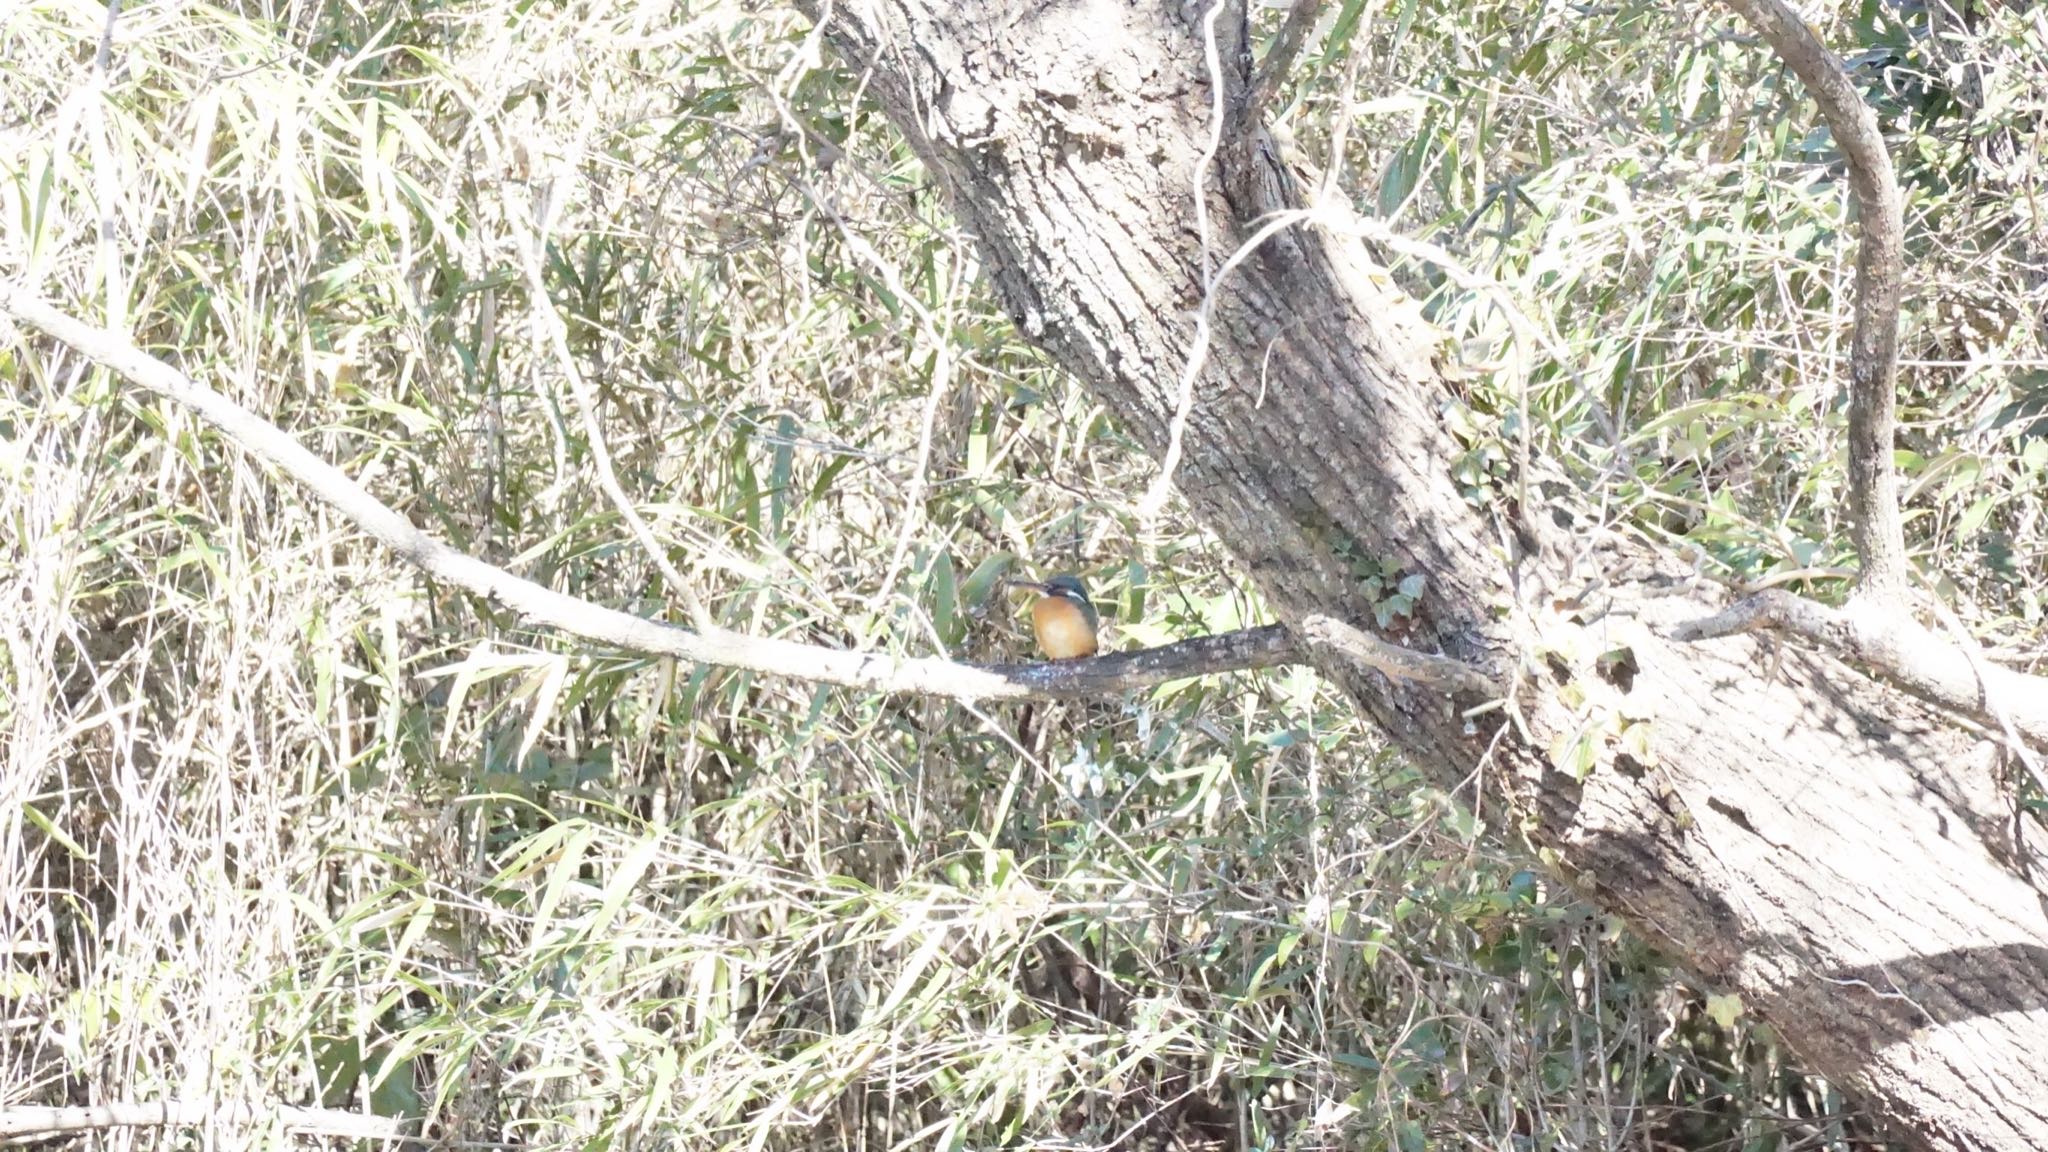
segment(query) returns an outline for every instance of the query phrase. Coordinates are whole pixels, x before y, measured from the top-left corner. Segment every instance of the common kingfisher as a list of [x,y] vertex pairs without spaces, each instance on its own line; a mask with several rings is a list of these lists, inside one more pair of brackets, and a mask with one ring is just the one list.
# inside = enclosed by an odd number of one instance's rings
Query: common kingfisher
[[1099,617],[1083,582],[1075,575],[1062,573],[1044,582],[1012,581],[1012,586],[1032,589],[1040,594],[1032,609],[1034,631],[1040,648],[1051,660],[1067,660],[1093,655],[1098,649],[1097,633]]

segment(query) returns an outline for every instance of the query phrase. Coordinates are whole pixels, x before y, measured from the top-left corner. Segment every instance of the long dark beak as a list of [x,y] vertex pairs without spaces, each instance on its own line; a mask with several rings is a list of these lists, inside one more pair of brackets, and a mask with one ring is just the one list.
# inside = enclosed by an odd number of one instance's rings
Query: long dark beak
[[1056,593],[1050,584],[1032,581],[1011,579],[1006,581],[1007,587],[1014,589],[1026,589],[1038,592],[1043,595],[1052,595]]

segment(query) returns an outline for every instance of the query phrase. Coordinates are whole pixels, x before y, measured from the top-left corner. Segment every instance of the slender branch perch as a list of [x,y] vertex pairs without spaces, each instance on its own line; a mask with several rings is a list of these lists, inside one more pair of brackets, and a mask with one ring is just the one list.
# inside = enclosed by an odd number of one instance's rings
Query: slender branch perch
[[1872,111],[1841,64],[1797,13],[1780,0],[1723,0],[1754,27],[1813,96],[1844,157],[1860,217],[1861,235],[1855,270],[1856,295],[1850,357],[1849,432],[1849,500],[1853,532],[1861,564],[1858,591],[1882,598],[1898,598],[1907,586],[1907,570],[1893,450],[1898,323],[1903,259],[1902,207],[1895,172]]
[[1271,626],[1189,640],[1152,649],[1055,664],[981,665],[849,651],[714,629],[692,631],[590,603],[516,576],[459,551],[418,528],[336,467],[318,457],[287,433],[133,345],[125,336],[70,319],[19,286],[0,284],[0,312],[15,317],[147,390],[188,406],[244,450],[272,464],[360,526],[366,533],[427,573],[505,607],[529,621],[623,650],[889,693],[908,693],[966,699],[1015,699],[1101,696],[1197,676],[1301,662],[1304,658],[1284,628]]

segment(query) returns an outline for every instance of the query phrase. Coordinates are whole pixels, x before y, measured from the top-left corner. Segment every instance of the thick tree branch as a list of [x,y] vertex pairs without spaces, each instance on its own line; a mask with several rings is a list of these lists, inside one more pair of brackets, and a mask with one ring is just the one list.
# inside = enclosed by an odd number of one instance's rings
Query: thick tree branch
[[695,632],[590,603],[503,571],[420,530],[339,469],[318,457],[282,430],[134,346],[125,336],[71,319],[18,286],[0,284],[0,315],[11,315],[149,391],[186,405],[244,450],[272,464],[353,521],[369,535],[429,574],[503,606],[530,622],[623,650],[876,691],[969,699],[1041,699],[1103,696],[1203,675],[1271,667],[1303,660],[1291,636],[1279,625],[1198,638],[1149,649],[1068,662],[988,665],[847,651],[714,629]]
[[[2011,735],[2048,743],[2048,682],[1996,666],[1919,625],[1902,606],[1908,574],[1892,454],[1903,246],[1902,196],[1874,114],[1839,61],[1783,0],[1725,0],[1758,31],[1812,94],[1846,161],[1863,231],[1856,264],[1856,298],[1850,362],[1850,510],[1861,566],[1855,595],[1839,610],[1775,590],[1748,597],[1716,615],[1673,630],[1675,639],[1694,640],[1760,630],[1784,631],[1817,642],[1926,699]],[[2030,752],[2019,750],[2031,769],[2036,764]]]
[[1970,654],[1885,604],[1853,598],[1844,608],[1832,608],[1776,588],[1744,598],[1713,616],[1671,628],[1673,639],[1695,641],[1766,630],[1789,632],[1815,642],[1926,699],[1997,729],[2008,718],[2017,732],[2033,742],[2048,745],[2048,680],[1973,659]]
[[1856,295],[1850,359],[1849,433],[1850,513],[1861,566],[1858,591],[1882,598],[1897,598],[1907,587],[1907,570],[1893,452],[1898,321],[1903,260],[1902,206],[1895,173],[1873,112],[1842,65],[1798,14],[1780,0],[1723,0],[1757,30],[1812,95],[1846,162],[1862,230],[1856,265]]
[[[1485,789],[1513,799],[1520,827],[1582,890],[1682,956],[1706,981],[1737,990],[1825,1075],[1863,1088],[1882,1109],[1936,1148],[2048,1147],[2041,1052],[2048,988],[2038,890],[2008,866],[2011,806],[1989,769],[1990,745],[1942,727],[1919,702],[1816,654],[1792,650],[1765,672],[1750,644],[1676,644],[1667,632],[1699,609],[1667,591],[1685,580],[1681,566],[1632,540],[1599,544],[1584,557],[1616,590],[1615,609],[1592,621],[1543,611],[1525,625],[1495,533],[1449,480],[1455,448],[1438,421],[1443,381],[1431,362],[1439,346],[1340,228],[1291,227],[1258,243],[1198,328],[1190,314],[1213,290],[1213,254],[1242,250],[1276,214],[1301,207],[1279,157],[1250,132],[1240,168],[1212,163],[1214,69],[1205,58],[1207,5],[1072,6],[890,0],[830,7],[806,0],[832,44],[951,192],[999,297],[1024,332],[1082,381],[1157,459],[1178,430],[1184,442],[1175,482],[1194,515],[1237,556],[1282,620],[1362,619],[1374,606],[1355,574],[1358,556],[1429,578],[1403,642],[1481,669],[1508,669],[1535,644],[1543,657],[1516,708],[1518,738],[1493,742],[1437,691],[1383,683],[1332,647],[1312,648],[1320,667],[1390,733],[1425,776],[1461,788],[1486,756]],[[1206,337],[1204,364],[1186,418],[1172,373]],[[1560,770],[1558,752],[1584,744],[1596,762],[1583,777]],[[1203,168],[1221,175],[1200,215],[1185,189]],[[1093,129],[1086,150],[1060,146],[1077,113]]]

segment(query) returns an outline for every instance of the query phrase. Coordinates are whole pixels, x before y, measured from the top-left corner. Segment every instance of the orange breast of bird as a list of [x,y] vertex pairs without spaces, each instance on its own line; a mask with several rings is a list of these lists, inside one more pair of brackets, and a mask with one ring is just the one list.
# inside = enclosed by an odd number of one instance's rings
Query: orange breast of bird
[[1079,607],[1058,597],[1041,597],[1033,606],[1033,625],[1039,643],[1046,656],[1055,660],[1071,659],[1093,655],[1098,648],[1095,630]]

